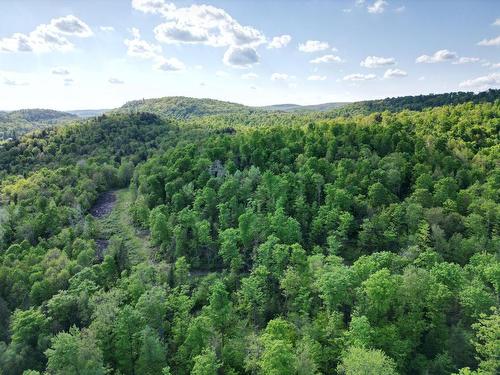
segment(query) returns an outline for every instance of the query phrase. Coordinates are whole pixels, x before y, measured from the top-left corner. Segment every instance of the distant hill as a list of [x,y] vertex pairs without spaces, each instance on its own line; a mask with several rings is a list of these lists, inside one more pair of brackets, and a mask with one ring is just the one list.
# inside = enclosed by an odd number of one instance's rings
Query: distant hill
[[477,104],[479,103],[492,102],[500,99],[500,89],[491,89],[476,94],[472,92],[455,92],[440,94],[433,94],[413,96],[394,97],[377,100],[362,101],[349,104],[343,106],[332,110],[330,114],[336,116],[347,116],[360,114],[365,115],[370,113],[387,111],[394,112],[405,110],[421,111],[427,108],[432,108],[447,105],[455,105],[470,102]]
[[248,113],[258,111],[256,109],[239,104],[211,99],[202,99],[176,96],[174,97],[168,97],[149,99],[136,100],[128,102],[121,107],[113,111],[122,113],[147,112],[153,113],[165,117],[172,117],[180,119],[210,115],[230,114],[243,112]]
[[76,115],[70,113],[47,109],[20,109],[22,110],[10,111],[0,111],[0,140],[4,140],[10,138],[15,138],[25,133],[38,129],[43,129],[69,121],[77,119]]
[[111,109],[88,109],[84,110],[72,110],[66,111],[66,112],[77,116],[81,118],[87,118],[99,116],[103,114],[104,113],[111,111]]
[[272,111],[297,112],[325,111],[327,111],[345,106],[351,103],[347,102],[334,102],[332,103],[327,103],[312,105],[283,104],[272,105],[266,106],[258,107],[256,108]]

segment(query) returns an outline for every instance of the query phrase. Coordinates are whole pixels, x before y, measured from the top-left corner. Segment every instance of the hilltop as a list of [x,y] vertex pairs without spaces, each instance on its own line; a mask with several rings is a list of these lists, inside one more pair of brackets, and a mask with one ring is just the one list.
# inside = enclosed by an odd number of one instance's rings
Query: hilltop
[[121,107],[113,111],[116,112],[123,112],[127,113],[134,112],[150,112],[165,117],[172,117],[182,119],[201,116],[226,114],[243,112],[248,113],[256,110],[241,104],[205,98],[201,99],[178,96],[172,97],[168,97],[149,99],[135,100],[126,103]]
[[3,138],[14,138],[19,135],[38,129],[42,129],[68,121],[77,119],[76,115],[70,113],[48,109],[20,109],[22,110],[8,111],[0,111],[0,132]]

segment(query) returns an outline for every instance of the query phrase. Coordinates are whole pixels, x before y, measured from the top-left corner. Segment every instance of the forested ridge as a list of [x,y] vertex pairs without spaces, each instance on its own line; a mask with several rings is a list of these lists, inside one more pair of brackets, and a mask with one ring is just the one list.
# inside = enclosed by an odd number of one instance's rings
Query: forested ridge
[[73,120],[77,117],[70,113],[46,109],[22,109],[24,110],[9,111],[11,112],[0,111],[0,142],[4,141],[10,138],[16,138],[21,135],[37,129],[44,129],[63,122]]
[[[476,95],[448,94],[449,104],[434,98],[402,98],[388,102],[393,107],[363,106],[350,112],[324,113],[288,113],[251,110],[236,104],[226,111],[224,102],[210,101],[193,109],[194,98],[164,100],[127,104],[125,110],[59,127],[34,132],[0,146],[0,375],[73,374],[198,374],[497,374],[500,369],[500,103],[497,90]],[[89,213],[103,191],[118,199],[112,213],[102,218]]]

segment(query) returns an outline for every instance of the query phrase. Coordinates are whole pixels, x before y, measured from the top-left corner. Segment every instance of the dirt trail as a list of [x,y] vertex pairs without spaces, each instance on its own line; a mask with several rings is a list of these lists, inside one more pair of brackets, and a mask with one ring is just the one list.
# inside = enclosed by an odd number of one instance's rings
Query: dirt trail
[[130,213],[131,195],[128,189],[121,189],[106,193],[98,200],[102,203],[97,207],[101,217],[93,215],[98,219],[100,236],[96,242],[98,247],[98,256],[105,253],[110,239],[114,236],[117,236],[123,240],[128,251],[130,259],[132,264],[137,264],[150,258],[153,253],[153,250],[149,242],[149,233],[146,231],[140,231],[135,228],[131,220]]
[[[90,210],[90,214],[95,218],[99,220],[109,215],[112,211],[116,203],[116,195],[114,191],[108,191],[103,193],[99,196],[97,200]],[[104,254],[108,246],[109,241],[106,237],[106,239],[96,239],[96,243],[97,247],[96,252],[96,257],[100,263],[104,258]]]
[[103,217],[108,215],[113,209],[116,202],[116,196],[114,191],[109,191],[101,194],[95,204],[91,207],[90,212],[92,216],[99,219]]

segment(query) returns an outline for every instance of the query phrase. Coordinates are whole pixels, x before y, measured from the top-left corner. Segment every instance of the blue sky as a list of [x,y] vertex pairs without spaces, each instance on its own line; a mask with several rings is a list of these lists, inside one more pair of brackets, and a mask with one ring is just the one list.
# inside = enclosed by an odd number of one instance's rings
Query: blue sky
[[500,86],[500,1],[399,1],[395,0],[295,1],[234,0],[230,1],[104,0],[73,1],[47,0],[28,1],[0,0],[0,109],[6,110],[32,107],[61,109],[112,108],[134,99],[178,95],[215,98],[251,105],[286,103],[310,104],[337,101],[349,101],[397,96],[457,91],[477,91]]

